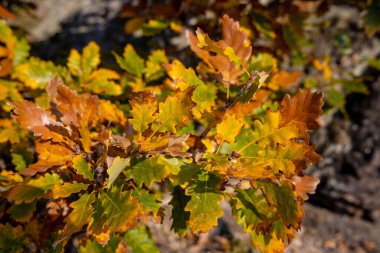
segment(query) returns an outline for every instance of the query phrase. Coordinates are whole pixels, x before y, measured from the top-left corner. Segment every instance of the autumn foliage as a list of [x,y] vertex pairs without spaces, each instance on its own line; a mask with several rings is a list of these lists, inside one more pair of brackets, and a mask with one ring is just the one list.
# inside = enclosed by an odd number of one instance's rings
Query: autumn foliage
[[[253,52],[249,39],[237,22],[227,16],[221,18],[222,37],[216,42],[200,29],[195,32],[187,31],[187,38],[192,51],[201,61],[196,70],[186,67],[177,59],[168,60],[163,50],[153,51],[146,61],[140,57],[131,44],[127,45],[122,55],[114,54],[120,69],[116,71],[100,67],[100,49],[93,41],[81,51],[71,50],[66,67],[28,56],[28,45],[14,36],[5,23],[1,23],[3,48],[1,75],[8,79],[0,79],[2,116],[11,111],[12,116],[0,119],[0,142],[10,144],[15,169],[2,170],[0,176],[1,212],[0,247],[12,251],[23,249],[33,250],[31,245],[43,249],[63,250],[74,238],[79,239],[79,252],[91,252],[106,245],[111,250],[139,247],[139,240],[145,240],[147,253],[157,251],[143,224],[152,218],[158,222],[170,218],[173,230],[182,237],[190,233],[196,234],[208,232],[216,226],[223,213],[221,201],[229,203],[236,220],[251,237],[252,245],[266,252],[282,252],[300,228],[304,213],[302,204],[315,189],[318,180],[304,175],[304,169],[322,160],[309,141],[309,131],[319,129],[318,120],[322,112],[322,94],[308,89],[299,90],[292,96],[282,94],[287,87],[296,85],[302,73],[297,71],[287,72],[263,61]],[[171,217],[166,217],[162,201],[166,193],[170,193]],[[34,148],[36,160],[30,154],[30,147]],[[26,97],[24,91],[34,95]]]

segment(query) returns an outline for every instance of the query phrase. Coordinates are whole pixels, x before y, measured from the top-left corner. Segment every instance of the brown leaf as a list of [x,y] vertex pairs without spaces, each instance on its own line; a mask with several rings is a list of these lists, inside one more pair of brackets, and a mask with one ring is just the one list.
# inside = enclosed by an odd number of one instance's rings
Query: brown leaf
[[[241,69],[232,62],[230,61],[228,57],[222,54],[211,55],[209,52],[199,47],[198,42],[199,44],[198,38],[194,34],[187,30],[187,35],[188,41],[192,50],[205,62],[212,68],[216,70],[222,74],[223,78],[223,82],[226,88],[230,86],[231,83],[236,83],[240,75],[244,74],[244,70]],[[242,65],[246,68],[247,66],[247,62],[251,55],[252,49],[247,42],[247,36],[245,32],[241,31],[239,23],[230,18],[226,15],[224,15],[221,21],[222,27],[222,39],[215,43],[215,45],[224,49],[228,47],[232,48],[237,56],[241,58]],[[198,27],[197,33],[203,33]]]
[[45,141],[37,140],[35,144],[39,159],[36,163],[32,164],[25,169],[20,172],[20,174],[29,176],[33,176],[37,173],[46,171],[50,168],[56,166],[60,166],[71,160],[74,157],[75,153],[64,145],[56,144],[49,141]]
[[52,114],[50,112],[44,111],[38,106],[29,101],[25,101],[21,102],[15,102],[11,103],[15,106],[14,112],[15,118],[20,124],[21,128],[28,130],[33,131],[34,135],[46,140],[51,140],[55,142],[65,142],[65,137],[57,132],[51,131],[52,127],[56,127],[62,129],[64,125],[60,122],[56,121]]
[[318,92],[312,93],[309,88],[305,91],[298,90],[295,96],[292,99],[289,95],[285,95],[281,103],[280,107],[281,119],[280,126],[293,125],[297,127],[300,131],[304,131],[318,129],[319,125],[317,121],[319,117],[322,113],[323,97],[322,93]]
[[88,94],[79,95],[64,85],[61,79],[55,78],[51,80],[47,89],[48,94],[51,101],[56,104],[56,109],[62,114],[61,120],[64,124],[69,125],[73,125],[80,128],[80,120],[88,127],[92,126],[93,122],[95,122],[99,117],[99,102],[97,96],[92,96]]
[[187,141],[189,137],[188,133],[187,135],[183,135],[179,137],[173,136],[171,137],[169,141],[168,146],[165,150],[169,155],[176,157],[191,157],[192,155],[193,154],[185,151],[188,149]]
[[303,200],[308,200],[308,198],[309,198],[307,194],[314,194],[317,186],[320,181],[318,178],[316,178],[309,176],[302,176],[304,177],[295,176],[292,181],[295,186],[295,191],[298,196],[302,197]]

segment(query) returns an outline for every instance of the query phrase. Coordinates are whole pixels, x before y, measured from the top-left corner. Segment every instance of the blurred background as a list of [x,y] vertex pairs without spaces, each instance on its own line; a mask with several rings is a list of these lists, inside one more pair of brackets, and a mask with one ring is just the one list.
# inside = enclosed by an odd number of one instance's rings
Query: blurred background
[[[311,196],[304,206],[305,214],[302,228],[287,252],[380,252],[380,31],[380,0],[366,1],[345,0],[327,1],[248,1],[228,0],[224,1],[166,0],[155,1],[87,0],[1,0],[0,16],[7,19],[16,32],[25,36],[31,44],[31,55],[58,63],[65,63],[71,47],[80,50],[92,40],[101,46],[103,64],[111,68],[116,64],[112,55],[112,50],[120,54],[127,43],[131,43],[144,58],[154,49],[165,48],[169,59],[178,58],[188,66],[196,67],[196,56],[190,52],[185,35],[185,29],[195,30],[197,26],[215,38],[219,37],[218,20],[224,13],[237,20],[250,33],[254,54],[267,53],[276,58],[280,69],[293,69],[305,72],[299,85],[303,87],[316,87],[324,92],[326,101],[325,114],[321,121],[321,129],[314,133],[312,139],[323,159],[319,165],[308,169],[306,173],[321,179],[316,194]],[[249,239],[231,217],[228,206],[224,206],[225,215],[216,229],[198,237],[186,237],[181,240],[171,231],[169,223],[149,225],[152,236],[162,252],[254,252],[249,246]]]

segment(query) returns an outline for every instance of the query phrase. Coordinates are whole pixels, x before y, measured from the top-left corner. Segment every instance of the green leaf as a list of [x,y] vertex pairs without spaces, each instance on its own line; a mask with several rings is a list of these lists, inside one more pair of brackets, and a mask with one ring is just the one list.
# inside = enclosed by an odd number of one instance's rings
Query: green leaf
[[345,107],[346,101],[345,94],[335,89],[330,89],[327,94],[327,102],[332,106],[336,108],[337,108],[343,112],[345,112]]
[[15,201],[16,204],[19,204],[23,202],[30,203],[34,200],[39,198],[43,196],[46,192],[50,190],[57,184],[61,184],[62,181],[57,174],[46,174],[36,179],[33,179],[25,183],[21,183],[16,185],[10,191],[8,195],[8,201]]
[[[266,200],[264,195],[258,190],[250,188],[246,190],[235,189],[236,193],[237,204],[235,206],[238,218],[237,217],[238,223],[243,225],[244,230],[251,228],[257,231],[259,231],[267,229],[272,223],[270,219],[273,219],[275,214],[276,209],[268,204]],[[267,232],[263,231],[261,232]]]
[[128,44],[124,49],[123,58],[115,54],[114,53],[117,62],[121,68],[125,70],[131,74],[141,77],[144,71],[144,60],[137,54],[135,50],[131,44]]
[[380,71],[380,59],[373,58],[369,58],[371,59],[368,59],[368,65],[373,68],[374,68]]
[[83,155],[79,155],[73,158],[73,167],[77,172],[80,175],[85,176],[83,177],[90,180],[94,180],[94,172],[91,170],[90,165],[86,160]]
[[134,224],[140,208],[136,198],[131,196],[131,191],[122,191],[122,187],[118,188],[114,186],[110,190],[106,192],[102,192],[99,196],[102,205],[103,211],[103,215],[106,217],[104,227],[103,229],[112,233],[120,229],[126,229]]
[[254,75],[255,76],[249,78],[246,82],[246,83],[236,96],[235,98],[235,102],[247,103],[248,102],[253,98],[255,94],[268,77],[268,74],[265,72],[255,72],[250,75]]
[[145,78],[147,82],[148,82],[156,80],[164,76],[165,74],[165,70],[163,66],[164,63],[168,63],[168,60],[164,50],[156,50],[152,52],[152,53],[148,58],[145,69],[144,68]]
[[14,153],[11,154],[12,158],[12,162],[15,166],[16,171],[21,171],[27,167],[26,161],[24,159],[22,155]]
[[89,79],[92,72],[97,68],[100,63],[100,49],[98,45],[94,42],[90,42],[87,46],[83,48],[82,55],[75,49],[71,49],[68,59],[67,65],[70,71],[74,76],[78,76],[80,78],[80,82],[85,82]]
[[144,36],[151,36],[156,34],[168,27],[169,23],[169,21],[167,20],[149,20],[148,23],[143,24],[142,28]]
[[148,230],[145,226],[139,226],[135,228],[127,231],[125,235],[126,242],[127,246],[131,248],[133,253],[158,253],[160,252],[152,238]]
[[172,198],[170,202],[169,203],[172,207],[172,214],[171,218],[172,220],[172,224],[171,228],[178,234],[182,237],[188,231],[188,227],[187,223],[190,217],[190,213],[189,211],[185,211],[185,208],[187,204],[190,200],[190,196],[185,195],[185,191],[179,186],[175,186],[173,191],[172,194]]
[[32,217],[34,212],[36,209],[36,201],[34,201],[30,203],[21,203],[17,205],[12,205],[7,211],[15,221],[22,222],[26,222]]
[[110,188],[113,183],[119,175],[123,169],[125,169],[128,165],[129,167],[130,158],[120,158],[118,155],[113,161],[110,167],[108,168],[107,173],[109,176],[109,180],[107,186],[108,190]]
[[25,38],[21,38],[23,39],[18,40],[14,48],[14,54],[15,54],[13,62],[13,66],[16,66],[22,63],[28,58],[30,49],[31,48],[28,42]]
[[273,183],[258,182],[258,186],[263,189],[266,198],[269,204],[276,207],[284,225],[288,227],[292,226],[293,228],[298,229],[300,228],[300,225],[303,214],[302,208],[296,198],[296,194],[293,191],[293,187],[291,183],[285,180],[281,185],[277,185]]
[[95,201],[95,197],[93,193],[89,194],[86,193],[81,196],[78,200],[71,203],[70,206],[73,210],[72,211],[65,219],[66,226],[62,232],[64,234],[72,234],[81,230],[83,226],[89,223],[91,219],[91,215],[93,214],[94,210],[91,204]]
[[254,121],[254,130],[250,130],[252,129],[242,131],[243,136],[238,135],[235,145],[232,145],[232,149],[238,153],[247,156],[255,156],[257,152],[273,143],[285,144],[289,143],[289,139],[295,138],[299,136],[298,129],[292,126],[280,126],[280,113],[268,111],[265,116],[263,123],[258,120]]
[[263,71],[271,73],[274,73],[278,71],[278,67],[277,60],[275,57],[268,53],[260,53],[258,54],[253,56],[250,60],[249,72],[250,71],[256,71],[260,72]]
[[348,93],[360,93],[368,95],[369,93],[367,86],[364,83],[353,80],[350,80],[345,82],[344,81],[343,86],[344,90]]
[[152,214],[157,214],[159,210],[161,205],[160,204],[156,199],[154,194],[151,194],[147,191],[143,189],[134,189],[132,193],[132,196],[138,199],[138,202],[141,204],[142,208],[143,211],[146,212],[152,211],[154,213]]
[[195,87],[203,84],[204,85],[203,81],[199,79],[194,70],[194,69],[190,68],[186,68],[183,64],[183,63],[178,60],[174,60],[171,64],[165,64],[166,69],[168,74],[172,79],[174,81],[174,85],[182,90],[184,90],[188,88],[189,87]]
[[195,89],[191,98],[196,104],[195,109],[199,111],[200,114],[196,116],[201,117],[201,115],[199,115],[205,111],[206,111],[210,112],[213,106],[215,106],[215,101],[217,97],[217,90],[216,86],[211,83],[206,84],[202,83],[198,85],[197,85]]
[[155,156],[155,157],[148,158],[140,162],[133,166],[132,170],[132,174],[134,179],[139,187],[141,187],[143,183],[144,184],[148,187],[152,186],[153,181],[161,181],[166,175],[166,173],[165,166],[159,163],[159,156]]
[[223,194],[217,189],[219,184],[221,180],[213,174],[203,173],[198,176],[198,181],[185,193],[191,196],[190,201],[186,204],[185,211],[190,211],[190,216],[188,222],[188,226],[192,229],[193,233],[203,233],[207,232],[217,225],[218,219],[223,216],[223,211],[220,205],[220,201],[224,199]]
[[261,33],[267,37],[271,39],[274,39],[276,36],[275,32],[272,29],[270,21],[263,15],[256,11],[253,11],[252,14],[252,20],[254,21],[253,23],[257,30]]
[[94,42],[91,42],[83,49],[81,61],[81,65],[83,70],[83,74],[86,76],[90,75],[92,71],[96,69],[100,62],[100,49],[98,45]]
[[17,79],[23,82],[27,86],[33,89],[43,89],[47,87],[50,80],[58,74],[59,72],[58,68],[55,66],[53,62],[49,61],[44,61],[34,57],[30,57],[28,61],[15,67],[12,77]]
[[79,52],[77,50],[73,49],[70,52],[67,63],[67,65],[71,73],[76,76],[80,76],[83,75],[82,71],[81,60],[81,56]]
[[374,35],[376,32],[380,30],[380,15],[379,17],[380,9],[380,1],[378,0],[371,0],[366,13],[363,18],[366,31],[370,36]]
[[123,238],[117,235],[112,235],[114,236],[111,236],[106,246],[104,247],[97,242],[93,240],[87,240],[86,244],[82,246],[79,247],[79,252],[82,253],[113,253],[117,252],[118,247],[121,242]]

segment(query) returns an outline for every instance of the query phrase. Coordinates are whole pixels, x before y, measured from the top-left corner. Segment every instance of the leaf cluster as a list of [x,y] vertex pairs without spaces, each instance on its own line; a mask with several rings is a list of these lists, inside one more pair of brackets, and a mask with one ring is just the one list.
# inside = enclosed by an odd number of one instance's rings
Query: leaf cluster
[[[221,20],[223,37],[216,42],[200,29],[195,35],[188,31],[188,40],[192,50],[202,60],[196,70],[186,67],[177,59],[169,60],[162,49],[153,51],[145,61],[130,44],[126,46],[122,55],[114,54],[120,70],[111,70],[100,66],[100,49],[93,41],[80,52],[74,49],[70,52],[66,67],[32,57],[10,58],[13,67],[0,84],[11,88],[0,97],[4,116],[12,109],[12,118],[1,118],[0,142],[10,144],[13,166],[0,172],[0,195],[3,201],[0,215],[2,230],[10,239],[0,241],[0,249],[12,251],[30,249],[32,242],[40,248],[63,250],[73,238],[78,238],[81,252],[121,251],[128,246],[137,252],[154,252],[158,250],[144,225],[149,218],[155,220],[172,219],[172,229],[179,235],[204,233],[216,226],[223,213],[221,201],[228,202],[237,221],[251,237],[253,245],[265,252],[282,252],[301,225],[303,214],[302,204],[315,189],[318,180],[304,175],[304,170],[321,159],[309,141],[309,131],[319,128],[318,119],[322,113],[322,93],[299,89],[293,97],[280,95],[284,88],[295,84],[302,73],[280,71],[274,58],[266,54],[253,55],[249,38],[238,22],[224,15]],[[165,217],[163,201],[165,192],[170,192],[171,217]],[[33,161],[33,153],[39,157]],[[32,100],[26,94],[33,94]]]

